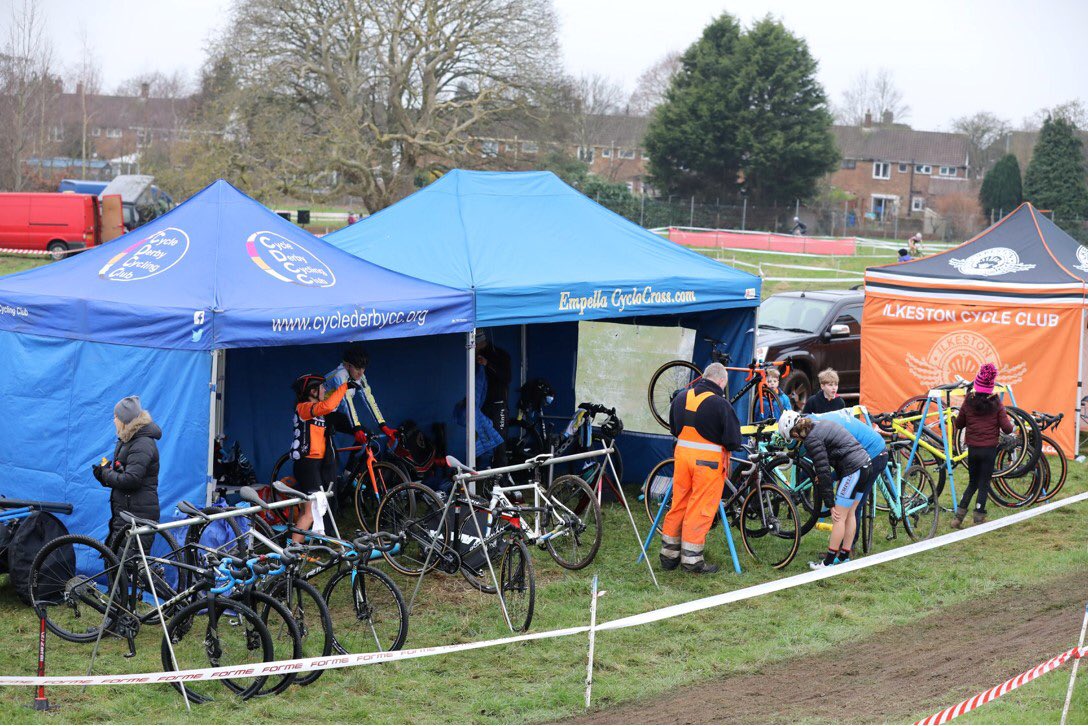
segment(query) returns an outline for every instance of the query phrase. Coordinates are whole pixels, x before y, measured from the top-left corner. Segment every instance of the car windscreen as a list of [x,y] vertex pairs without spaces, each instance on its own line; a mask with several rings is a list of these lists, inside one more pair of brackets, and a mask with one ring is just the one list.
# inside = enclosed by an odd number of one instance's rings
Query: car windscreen
[[779,330],[806,333],[816,333],[819,327],[826,317],[833,304],[827,301],[789,296],[772,296],[762,303],[759,310],[758,319],[760,329]]

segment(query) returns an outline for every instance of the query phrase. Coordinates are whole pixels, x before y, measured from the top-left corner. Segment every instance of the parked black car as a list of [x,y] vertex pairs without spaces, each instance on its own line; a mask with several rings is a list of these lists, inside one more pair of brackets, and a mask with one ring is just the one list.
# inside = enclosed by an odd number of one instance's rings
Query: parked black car
[[780,293],[769,297],[759,307],[756,357],[765,360],[793,359],[791,373],[782,379],[781,388],[791,399],[799,411],[809,394],[818,389],[817,373],[829,366],[838,372],[840,380],[839,394],[847,398],[857,398],[860,386],[860,338],[864,293],[860,290],[816,290]]

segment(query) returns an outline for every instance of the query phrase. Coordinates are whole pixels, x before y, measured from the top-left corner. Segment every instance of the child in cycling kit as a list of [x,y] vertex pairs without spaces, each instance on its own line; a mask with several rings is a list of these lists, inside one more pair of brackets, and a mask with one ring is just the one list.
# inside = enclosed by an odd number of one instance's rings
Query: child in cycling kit
[[[316,374],[304,374],[296,379],[293,386],[296,396],[296,402],[293,420],[294,428],[291,455],[296,488],[306,493],[312,493],[324,488],[335,481],[337,474],[336,450],[332,444],[331,417],[349,390],[359,385],[355,381],[347,380],[326,397],[324,384],[325,378]],[[296,524],[299,529],[309,529],[313,524],[312,502],[305,502]],[[302,535],[295,534],[296,541],[302,541]]]
[[887,467],[889,456],[885,440],[872,426],[856,418],[849,409],[821,414],[809,414],[810,418],[817,420],[831,420],[843,426],[846,430],[865,450],[872,462],[867,479],[862,484],[862,496],[855,511],[855,533],[851,544],[856,544],[860,534],[860,517],[868,497],[873,496],[872,492],[875,484],[880,475]]
[[990,481],[994,470],[1000,433],[1012,433],[1014,426],[999,397],[993,393],[998,370],[992,363],[985,363],[980,369],[973,384],[973,389],[966,398],[955,420],[955,429],[965,429],[965,442],[968,448],[967,460],[969,475],[969,484],[960,501],[951,523],[952,528],[961,528],[972,499],[977,490],[977,502],[973,517],[974,525],[986,522],[986,503],[990,488]]
[[832,525],[828,550],[822,562],[809,562],[810,569],[819,569],[849,560],[856,527],[855,513],[864,493],[864,484],[868,479],[872,465],[869,455],[853,436],[839,423],[827,419],[816,421],[789,410],[778,421],[779,434],[786,439],[794,439],[803,442],[816,471],[818,493],[825,506],[831,509]]

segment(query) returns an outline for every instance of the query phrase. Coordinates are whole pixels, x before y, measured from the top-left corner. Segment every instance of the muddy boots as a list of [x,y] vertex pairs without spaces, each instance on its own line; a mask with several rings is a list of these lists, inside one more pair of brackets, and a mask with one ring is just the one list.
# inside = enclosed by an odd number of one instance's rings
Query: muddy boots
[[660,553],[660,561],[661,565],[664,570],[674,570],[680,565],[681,555],[681,550],[680,537],[671,537],[667,535],[662,535],[662,545]]
[[987,520],[987,516],[985,511],[977,509],[973,513],[973,524],[977,525],[984,524]]
[[681,562],[684,570],[696,574],[711,574],[718,571],[718,566],[706,562],[703,557],[704,544],[694,544],[687,542],[683,542],[681,546]]
[[954,529],[961,529],[963,526],[963,522],[968,513],[966,508],[957,507],[955,514],[951,522],[951,527]]

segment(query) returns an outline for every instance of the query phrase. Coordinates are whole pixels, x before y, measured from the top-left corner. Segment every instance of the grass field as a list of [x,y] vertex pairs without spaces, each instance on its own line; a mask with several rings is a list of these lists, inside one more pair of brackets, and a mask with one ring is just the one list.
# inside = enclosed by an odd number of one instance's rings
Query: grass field
[[[1083,530],[1088,504],[1081,503],[1021,524],[927,553],[743,603],[646,626],[599,634],[597,645],[594,709],[664,696],[677,687],[701,683],[711,690],[720,679],[758,672],[803,656],[825,657],[832,665],[840,648],[877,638],[888,629],[971,608],[978,599],[1019,588],[1029,601],[1034,587],[1062,579],[1080,583],[1088,573],[1088,555]],[[29,688],[0,689],[0,721],[7,723],[100,722],[223,723],[290,722],[444,723],[449,722],[541,722],[577,718],[582,712],[587,638],[572,637],[325,673],[312,687],[241,704],[228,696],[186,714],[179,694],[164,686],[49,689],[57,713],[39,714],[27,708],[32,696]],[[595,563],[582,573],[560,570],[543,552],[533,551],[538,585],[533,631],[587,624],[591,575],[599,574],[606,595],[600,601],[599,620],[609,620],[802,572],[824,549],[827,535],[816,531],[807,536],[794,563],[781,574],[756,565],[742,555],[743,575],[726,572],[706,578],[658,572],[662,588],[654,589],[643,565],[635,565],[637,547],[624,514],[614,505],[606,509],[604,545]],[[408,647],[476,641],[507,635],[495,599],[476,592],[460,579],[437,575],[427,578],[410,625]],[[1057,723],[1068,678],[1068,666],[959,720],[966,723]],[[1,674],[32,675],[36,664],[37,622],[6,585],[0,585]],[[128,673],[159,670],[160,629],[146,626],[139,637],[137,657],[125,660],[121,641],[106,640],[96,673]],[[975,682],[969,667],[937,697],[914,699],[907,683],[901,696],[903,718],[920,718],[1000,681]],[[49,674],[84,674],[91,648],[49,638]],[[1088,490],[1088,474],[1082,464],[1071,463],[1066,494]],[[1081,684],[1070,722],[1088,723],[1088,685]],[[643,407],[643,381],[615,390],[633,408]],[[728,555],[719,528],[709,538],[709,559],[725,564]],[[773,257],[775,263],[830,267],[826,276],[835,276],[833,260]],[[16,258],[0,258],[0,275],[39,263]],[[666,335],[653,343],[668,358],[684,340]],[[878,550],[903,543],[885,541],[886,525],[880,525],[875,541]],[[1007,678],[1040,662],[1008,663]],[[858,269],[878,261],[841,260],[842,269]],[[768,276],[815,276],[826,274],[789,270],[780,275],[765,271]],[[757,263],[761,256],[739,254],[735,259]],[[636,508],[636,520],[645,534],[646,517]],[[834,691],[834,680],[811,687]],[[913,654],[926,651],[928,644],[920,639]],[[1069,632],[1067,648],[1075,644],[1077,632]],[[396,578],[407,594],[412,582]],[[949,532],[946,513],[939,532]],[[841,720],[854,721],[860,716],[852,712]],[[1007,512],[991,506],[993,517]],[[583,354],[592,360],[592,345]]]

